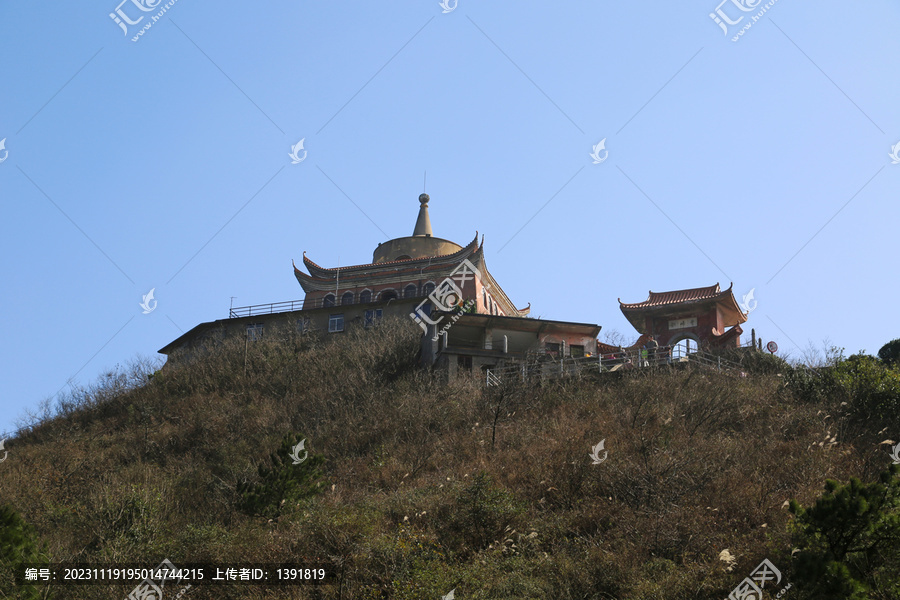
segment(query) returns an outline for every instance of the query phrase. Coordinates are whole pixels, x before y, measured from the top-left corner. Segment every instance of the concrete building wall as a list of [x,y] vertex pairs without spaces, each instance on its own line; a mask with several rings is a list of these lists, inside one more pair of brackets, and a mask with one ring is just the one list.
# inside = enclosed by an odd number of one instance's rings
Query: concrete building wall
[[[419,329],[409,315],[415,308],[417,301],[404,299],[386,304],[355,304],[318,309],[266,314],[220,320],[198,326],[200,329],[183,344],[169,352],[167,364],[175,364],[186,360],[207,348],[214,347],[227,339],[246,339],[251,342],[258,337],[264,339],[269,336],[282,334],[339,335],[355,327],[365,327],[371,325],[377,317],[376,311],[381,311],[381,319],[394,317],[409,323],[410,328]],[[332,316],[342,316],[342,326],[339,331],[328,331]],[[367,323],[367,312],[371,313]],[[336,318],[334,329],[339,322]]]

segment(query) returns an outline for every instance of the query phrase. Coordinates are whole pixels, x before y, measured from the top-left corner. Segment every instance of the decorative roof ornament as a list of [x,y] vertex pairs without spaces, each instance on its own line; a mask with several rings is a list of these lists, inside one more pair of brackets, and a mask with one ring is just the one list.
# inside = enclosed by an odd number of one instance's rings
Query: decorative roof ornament
[[418,216],[413,233],[413,237],[432,237],[433,233],[428,210],[428,203],[430,200],[429,194],[424,193],[419,196],[420,207]]

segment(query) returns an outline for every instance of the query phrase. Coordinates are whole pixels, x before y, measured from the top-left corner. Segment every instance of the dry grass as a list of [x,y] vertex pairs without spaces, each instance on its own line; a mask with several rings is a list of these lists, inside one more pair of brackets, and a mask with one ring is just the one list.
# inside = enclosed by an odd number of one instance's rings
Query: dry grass
[[[790,572],[789,516],[782,504],[791,497],[808,504],[820,493],[825,478],[868,477],[886,465],[876,441],[876,424],[855,423],[837,413],[828,397],[817,403],[795,400],[778,375],[731,377],[698,371],[635,372],[620,378],[574,380],[487,391],[476,381],[463,379],[446,384],[416,367],[416,330],[400,322],[330,340],[287,336],[247,344],[229,341],[189,366],[161,371],[144,384],[140,369],[68,401],[59,414],[7,443],[11,458],[0,466],[0,496],[34,526],[55,561],[128,562],[282,562],[305,556],[331,557],[340,563],[339,583],[325,587],[253,589],[194,586],[185,598],[437,599],[456,587],[458,598],[591,600],[610,599],[721,599],[765,557]],[[237,484],[256,477],[256,468],[288,433],[303,433],[309,451],[325,456],[326,492],[286,510],[277,523],[249,517],[238,510]],[[87,586],[55,589],[55,598],[123,598],[128,589]],[[605,437],[608,460],[593,466],[587,452]],[[717,558],[726,547],[734,557],[733,570]]]

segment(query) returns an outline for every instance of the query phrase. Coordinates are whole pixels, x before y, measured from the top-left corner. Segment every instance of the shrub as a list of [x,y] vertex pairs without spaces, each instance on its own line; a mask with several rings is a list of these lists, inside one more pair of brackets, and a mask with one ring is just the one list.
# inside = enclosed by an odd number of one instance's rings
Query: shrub
[[878,356],[886,365],[894,366],[900,363],[900,338],[891,341],[884,345],[878,352]]
[[14,573],[22,569],[26,564],[30,566],[46,565],[49,561],[43,549],[39,547],[38,539],[32,527],[22,519],[20,515],[7,505],[1,505],[0,510],[0,597],[13,597],[25,600],[37,599],[43,597],[37,586],[13,586]]
[[811,508],[803,508],[793,499],[790,504],[790,511],[797,517],[793,527],[795,541],[801,550],[796,557],[793,580],[807,597],[825,600],[834,599],[862,600],[872,598],[896,598],[900,592],[900,582],[897,578],[900,565],[900,466],[893,465],[881,475],[879,482],[864,484],[852,477],[846,486],[834,480],[827,480],[824,493]]
[[860,419],[877,423],[897,424],[900,419],[900,372],[887,367],[873,357],[865,355],[854,355],[836,366],[830,373],[837,388],[847,399],[852,413]]
[[819,403],[825,398],[832,397],[836,390],[836,385],[829,369],[825,368],[811,368],[804,365],[800,365],[789,369],[784,373],[785,386],[797,400],[809,403]]
[[785,374],[785,383],[795,397],[806,402],[819,403],[826,399],[835,405],[842,400],[847,403],[849,413],[859,421],[868,422],[880,429],[883,425],[894,426],[900,425],[900,371],[893,369],[874,357],[862,354],[857,354],[837,362],[833,366],[813,369],[804,366],[793,368]]
[[[319,494],[324,483],[318,481],[322,474],[319,468],[324,462],[324,457],[310,454],[300,463],[296,465],[290,455],[294,453],[294,448],[306,439],[298,433],[293,436],[285,436],[278,451],[270,455],[271,467],[263,463],[258,466],[259,483],[240,482],[237,490],[241,497],[240,507],[247,514],[275,519],[281,515],[286,504],[295,504],[304,499]],[[301,448],[299,452],[308,452]]]
[[462,551],[477,551],[485,548],[493,541],[498,541],[524,509],[511,492],[495,486],[486,472],[480,472],[472,478],[471,483],[460,490],[447,518],[442,527],[445,538],[458,549]]
[[756,374],[763,374],[772,375],[786,372],[790,369],[790,365],[783,359],[773,354],[752,349],[753,348],[733,348],[716,352],[724,359],[740,364],[743,370],[749,373]]

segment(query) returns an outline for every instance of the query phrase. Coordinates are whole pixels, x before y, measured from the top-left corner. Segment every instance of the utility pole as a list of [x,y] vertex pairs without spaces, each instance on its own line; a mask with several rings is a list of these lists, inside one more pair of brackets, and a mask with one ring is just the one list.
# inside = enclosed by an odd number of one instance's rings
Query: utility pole
[[339,282],[340,262],[340,258],[338,255],[338,264],[336,278],[335,302],[335,306],[337,306],[339,302],[338,294],[339,292]]

